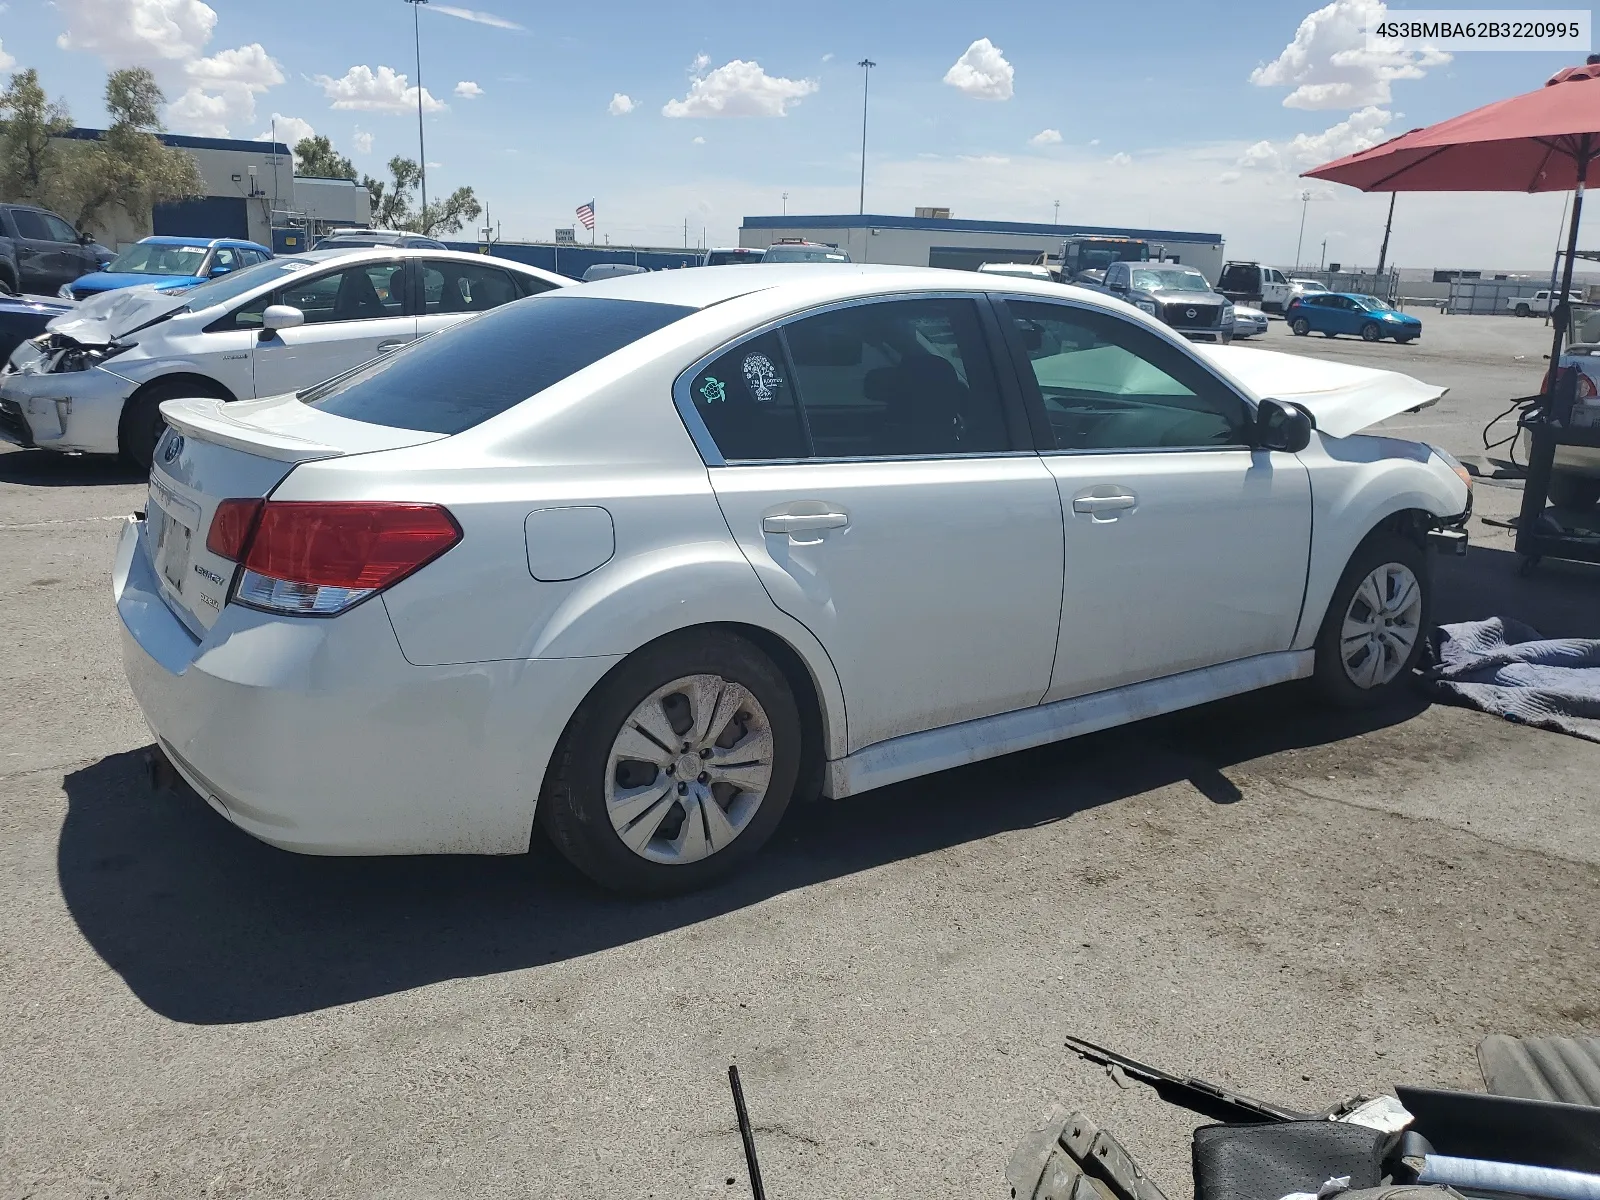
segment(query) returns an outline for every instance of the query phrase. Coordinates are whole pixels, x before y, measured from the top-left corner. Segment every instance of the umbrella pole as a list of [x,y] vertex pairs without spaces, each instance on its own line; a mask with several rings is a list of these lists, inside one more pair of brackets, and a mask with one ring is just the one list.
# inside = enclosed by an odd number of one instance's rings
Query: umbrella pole
[[1518,525],[1518,552],[1523,553],[1524,538],[1532,539],[1536,524],[1545,508],[1556,446],[1556,432],[1551,423],[1557,399],[1556,391],[1560,357],[1567,327],[1570,322],[1570,294],[1590,153],[1590,135],[1582,136],[1581,152],[1577,159],[1576,184],[1558,304],[1554,306],[1555,318],[1550,363],[1546,378],[1543,423],[1530,428],[1530,457]]

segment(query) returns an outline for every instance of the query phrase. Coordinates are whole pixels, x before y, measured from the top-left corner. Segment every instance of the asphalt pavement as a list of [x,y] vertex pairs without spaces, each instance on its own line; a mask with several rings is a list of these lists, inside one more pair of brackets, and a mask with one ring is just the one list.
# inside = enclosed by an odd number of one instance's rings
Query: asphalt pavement
[[[527,859],[311,859],[268,849],[230,827],[190,793],[156,794],[146,786],[139,753],[150,740],[122,679],[107,572],[120,517],[143,502],[143,483],[112,463],[0,452],[0,1012],[0,1197],[663,1197],[748,1195],[726,1082],[727,1064],[740,1064],[770,1196],[1003,1196],[1008,1153],[1053,1100],[1083,1109],[1121,1138],[1173,1200],[1189,1195],[1189,1116],[1068,1056],[1061,1035],[1085,1036],[1149,1061],[1307,1110],[1400,1082],[1478,1088],[1473,1048],[1485,1033],[1574,1033],[1600,1027],[1600,746],[1413,699],[1374,715],[1333,716],[1289,687],[792,812],[762,859],[743,877],[696,897],[639,904],[597,893],[540,844]],[[1390,422],[1395,432],[1470,453],[1482,425],[1512,397],[1536,390],[1547,331],[1540,321],[1423,315],[1424,339],[1410,346],[1294,338],[1276,321],[1261,346],[1403,370],[1452,389],[1440,406]],[[1502,520],[1521,492],[1492,481],[1480,487],[1470,556],[1441,564],[1441,620],[1509,612],[1556,634],[1600,636],[1600,571],[1554,562],[1521,579]]]

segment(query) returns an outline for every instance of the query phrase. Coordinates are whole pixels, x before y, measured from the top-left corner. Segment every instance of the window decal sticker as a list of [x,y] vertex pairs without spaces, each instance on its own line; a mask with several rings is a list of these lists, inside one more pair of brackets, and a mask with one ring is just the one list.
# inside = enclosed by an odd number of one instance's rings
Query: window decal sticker
[[726,398],[726,387],[722,382],[713,376],[706,376],[699,389],[704,402],[708,404],[723,402]]
[[752,353],[744,358],[742,365],[742,373],[754,399],[759,403],[770,403],[775,399],[780,382],[776,368],[769,357],[760,353]]

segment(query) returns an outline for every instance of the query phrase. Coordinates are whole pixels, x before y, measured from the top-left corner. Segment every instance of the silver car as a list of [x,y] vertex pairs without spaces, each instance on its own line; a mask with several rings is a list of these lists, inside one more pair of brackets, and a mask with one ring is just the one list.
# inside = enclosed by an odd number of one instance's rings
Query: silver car
[[1268,330],[1268,318],[1265,312],[1252,307],[1235,304],[1233,335],[1236,339],[1264,335]]

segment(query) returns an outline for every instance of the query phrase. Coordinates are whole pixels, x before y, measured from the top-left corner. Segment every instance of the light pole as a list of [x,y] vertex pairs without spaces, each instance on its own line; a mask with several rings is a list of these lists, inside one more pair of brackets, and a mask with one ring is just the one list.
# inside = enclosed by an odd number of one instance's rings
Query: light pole
[[1295,259],[1295,269],[1299,270],[1301,259],[1301,250],[1303,243],[1304,228],[1309,200],[1312,193],[1308,190],[1302,193],[1302,220],[1300,224],[1300,230]]
[[867,105],[870,70],[878,64],[865,57],[858,64],[863,70],[863,112],[860,181],[859,213],[864,215],[864,196],[865,162],[867,139]]
[[426,159],[423,122],[423,93],[420,63],[420,33],[418,12],[421,5],[426,4],[429,0],[405,0],[413,7],[415,52],[416,56],[416,75],[419,145],[419,158],[421,201],[421,216],[425,216],[427,204],[426,181]]
[[1056,200],[1054,203],[1054,223],[1059,225],[1059,215],[1060,201]]
[[787,210],[787,200],[790,194],[786,191],[782,193],[782,215],[786,216]]

